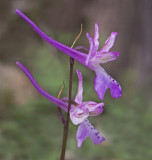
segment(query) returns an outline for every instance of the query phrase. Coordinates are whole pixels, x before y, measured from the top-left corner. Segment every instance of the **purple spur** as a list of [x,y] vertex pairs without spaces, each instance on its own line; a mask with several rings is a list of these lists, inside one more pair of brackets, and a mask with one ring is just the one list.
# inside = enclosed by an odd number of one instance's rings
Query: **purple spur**
[[105,45],[98,52],[99,44],[99,40],[98,42],[99,36],[99,31],[97,22],[95,25],[95,29],[94,38],[92,38],[87,32],[87,37],[89,41],[90,45],[89,53],[87,54],[79,51],[77,50],[83,48],[81,47],[77,47],[73,49],[58,42],[49,37],[36,26],[29,18],[20,11],[17,8],[16,12],[19,16],[23,18],[27,23],[29,23],[32,28],[46,41],[59,50],[78,61],[79,62],[95,72],[96,76],[94,82],[94,87],[100,99],[103,100],[105,93],[108,88],[110,88],[110,91],[113,98],[117,98],[121,97],[122,93],[121,87],[120,87],[119,83],[110,76],[99,64],[104,63],[117,59],[119,55],[119,53],[114,51],[109,51],[112,47],[114,44],[117,34],[116,32],[112,32],[110,36],[105,43]]
[[[81,73],[78,69],[77,71],[78,79],[79,79],[78,90],[76,97],[71,106],[70,115],[71,120],[74,125],[79,125],[78,128],[76,136],[77,142],[77,146],[80,147],[85,139],[87,138],[85,137],[89,137],[94,144],[99,144],[106,139],[92,126],[88,119],[89,116],[95,116],[100,115],[103,111],[103,109],[104,103],[98,103],[90,101],[86,102],[82,102],[83,94],[83,78]],[[24,72],[38,92],[50,101],[59,107],[66,112],[67,112],[68,108],[68,103],[66,102],[68,99],[69,98],[64,98],[60,100],[57,98],[56,98],[49,94],[41,88],[35,80],[32,75],[27,69],[27,68],[20,63],[21,62],[16,62],[16,63],[20,69]]]

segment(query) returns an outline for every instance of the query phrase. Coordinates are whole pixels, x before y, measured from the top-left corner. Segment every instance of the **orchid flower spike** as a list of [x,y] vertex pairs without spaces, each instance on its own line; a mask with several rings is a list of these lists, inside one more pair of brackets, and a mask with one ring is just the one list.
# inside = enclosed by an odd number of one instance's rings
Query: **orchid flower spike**
[[[70,115],[71,120],[74,125],[79,125],[78,128],[76,137],[77,139],[77,146],[80,147],[87,136],[90,137],[91,141],[95,144],[99,144],[106,139],[93,127],[87,118],[90,116],[96,116],[101,114],[103,110],[104,103],[98,103],[90,101],[86,102],[82,102],[83,86],[83,79],[80,71],[78,70],[77,69],[78,80],[79,78],[78,91],[76,97],[71,106]],[[38,92],[50,101],[59,107],[66,112],[67,112],[68,108],[68,103],[65,101],[68,101],[68,98],[58,99],[49,94],[41,88],[35,80],[32,75],[27,69],[27,68],[20,63],[21,62],[16,62],[16,63],[20,69],[24,72],[31,82]]]
[[104,63],[117,59],[119,55],[119,53],[114,51],[109,51],[112,47],[114,44],[117,34],[116,32],[112,32],[110,36],[105,43],[105,45],[98,52],[99,44],[99,40],[98,42],[99,36],[99,32],[98,25],[96,22],[95,27],[95,31],[94,38],[92,38],[87,32],[87,37],[89,41],[90,45],[89,53],[88,54],[78,51],[78,49],[84,48],[86,48],[81,46],[74,49],[73,49],[58,42],[49,37],[36,26],[29,18],[20,11],[17,8],[16,12],[19,16],[23,18],[26,22],[30,24],[33,29],[46,41],[59,50],[78,61],[79,62],[95,72],[96,76],[94,82],[94,87],[100,99],[103,100],[105,93],[108,88],[110,88],[111,94],[113,98],[117,98],[121,97],[122,93],[121,87],[120,87],[119,83],[110,76],[107,73],[100,65],[100,63]]

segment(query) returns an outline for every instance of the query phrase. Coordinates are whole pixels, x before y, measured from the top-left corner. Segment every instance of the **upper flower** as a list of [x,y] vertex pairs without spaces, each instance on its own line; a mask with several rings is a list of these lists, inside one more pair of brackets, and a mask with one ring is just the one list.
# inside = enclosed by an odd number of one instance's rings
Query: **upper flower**
[[[77,69],[78,80],[79,78],[78,90],[77,94],[74,101],[73,101],[70,112],[70,117],[72,122],[76,125],[80,124],[78,128],[77,135],[78,148],[79,147],[81,147],[82,143],[85,139],[88,135],[89,136],[93,143],[96,144],[100,144],[104,139],[104,138],[90,123],[87,118],[90,116],[96,116],[101,114],[103,110],[102,106],[103,108],[104,103],[98,103],[90,101],[88,102],[82,102],[83,97],[83,79],[80,71],[78,70]],[[32,75],[20,62],[16,62],[16,63],[22,70],[27,76],[33,85],[37,90],[42,95],[53,103],[55,104],[66,112],[67,112],[68,108],[68,103],[65,102],[68,101],[68,98],[64,98],[60,100],[56,98],[49,94],[41,88],[35,80]]]
[[110,36],[105,43],[105,44],[98,52],[99,44],[99,40],[98,42],[99,36],[99,32],[98,25],[96,22],[95,27],[95,31],[94,38],[92,38],[87,32],[87,37],[89,41],[90,45],[89,53],[85,62],[88,67],[95,71],[96,75],[94,82],[94,86],[97,93],[100,99],[103,99],[105,93],[108,88],[110,88],[111,94],[113,98],[117,98],[121,97],[122,93],[119,83],[110,76],[107,73],[100,65],[102,63],[104,63],[117,59],[119,55],[119,53],[115,51],[109,51],[112,47],[114,44],[117,34],[116,32],[112,32]]
[[98,42],[99,36],[99,32],[98,25],[96,22],[95,27],[95,31],[94,38],[92,38],[87,32],[87,37],[89,41],[90,45],[89,53],[88,54],[78,51],[81,47],[77,47],[77,49],[73,49],[58,42],[49,37],[43,32],[26,16],[21,12],[18,10],[15,12],[31,25],[34,30],[45,40],[53,46],[55,47],[64,53],[73,58],[87,67],[94,71],[95,71],[96,75],[95,79],[94,84],[95,89],[100,99],[103,100],[103,98],[107,89],[110,88],[111,94],[113,98],[117,98],[121,97],[122,93],[121,88],[117,81],[107,74],[105,70],[100,66],[100,63],[105,63],[109,61],[115,60],[119,55],[119,53],[114,51],[111,52],[109,51],[113,45],[114,44],[117,33],[116,32],[112,32],[110,36],[105,43],[101,50],[98,51],[99,45],[99,40]]

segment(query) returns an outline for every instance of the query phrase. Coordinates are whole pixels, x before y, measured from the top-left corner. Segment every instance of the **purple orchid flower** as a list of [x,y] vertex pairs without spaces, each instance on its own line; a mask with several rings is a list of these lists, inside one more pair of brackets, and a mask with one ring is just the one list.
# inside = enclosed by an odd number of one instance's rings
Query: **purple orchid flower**
[[[90,137],[90,138],[94,144],[99,144],[106,139],[93,127],[87,118],[90,116],[96,116],[101,114],[103,110],[104,103],[98,103],[90,101],[88,102],[82,102],[83,92],[83,80],[81,72],[78,70],[77,69],[78,80],[79,78],[78,91],[76,97],[71,106],[70,115],[71,120],[75,126],[79,124],[76,137],[77,139],[77,146],[80,147],[87,136]],[[19,62],[15,62],[26,75],[29,79],[38,92],[50,101],[59,107],[66,112],[67,112],[68,108],[68,103],[66,102],[68,99],[69,98],[64,98],[60,100],[56,98],[49,94],[40,87],[33,77],[31,73],[27,70],[25,66],[24,66]]]
[[110,88],[111,94],[113,98],[117,98],[121,97],[122,93],[121,87],[120,87],[119,83],[110,76],[107,73],[100,65],[100,63],[105,63],[116,59],[119,55],[119,53],[114,51],[109,52],[109,51],[114,44],[117,33],[116,32],[112,32],[110,36],[105,43],[101,50],[98,51],[99,45],[99,40],[98,42],[99,36],[99,32],[98,25],[96,22],[95,27],[95,31],[94,38],[92,38],[87,32],[87,37],[89,41],[90,45],[89,53],[88,54],[78,51],[78,49],[82,49],[83,47],[81,46],[77,48],[73,49],[58,42],[49,37],[43,32],[26,16],[20,11],[16,9],[16,13],[20,16],[31,25],[32,28],[46,41],[59,50],[81,63],[92,70],[95,71],[96,75],[94,82],[94,87],[100,99],[103,100],[103,98],[107,89]]

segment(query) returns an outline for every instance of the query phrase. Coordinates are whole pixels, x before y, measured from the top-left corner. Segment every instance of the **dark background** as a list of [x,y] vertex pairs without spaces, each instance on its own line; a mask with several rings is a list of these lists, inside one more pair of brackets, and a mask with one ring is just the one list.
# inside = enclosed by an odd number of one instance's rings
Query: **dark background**
[[[99,25],[100,37],[100,49],[112,31],[119,32],[114,46],[111,50],[120,52],[120,57],[116,60],[102,65],[111,76],[121,83],[123,94],[121,99],[113,99],[108,91],[105,96],[104,101],[105,105],[103,114],[101,116],[90,118],[90,120],[105,137],[106,141],[95,147],[88,138],[84,143],[81,149],[77,149],[75,136],[77,127],[71,123],[66,156],[68,160],[72,160],[77,159],[82,160],[86,159],[91,160],[151,160],[152,154],[152,94],[151,90],[152,78],[152,37],[152,1],[150,0],[62,0],[1,0],[0,3],[0,159],[3,160],[50,160],[59,159],[61,147],[62,135],[62,127],[58,119],[55,105],[50,102],[37,93],[26,77],[18,68],[15,64],[16,60],[22,62],[32,73],[40,85],[53,96],[57,96],[64,80],[66,86],[62,94],[62,98],[68,95],[69,59],[68,57],[54,48],[46,42],[23,20],[15,13],[15,9],[19,9],[27,15],[46,33],[54,39],[66,45],[71,46],[75,38],[79,32],[81,23],[83,23],[83,33],[76,45],[90,46],[86,37],[86,31],[93,35],[94,33],[94,25],[97,21]],[[76,62],[74,72],[73,99],[76,93],[78,81],[75,70],[80,69],[84,78],[84,101],[90,100],[100,102],[99,98],[94,90],[93,81],[95,76],[93,72],[80,64]]]

